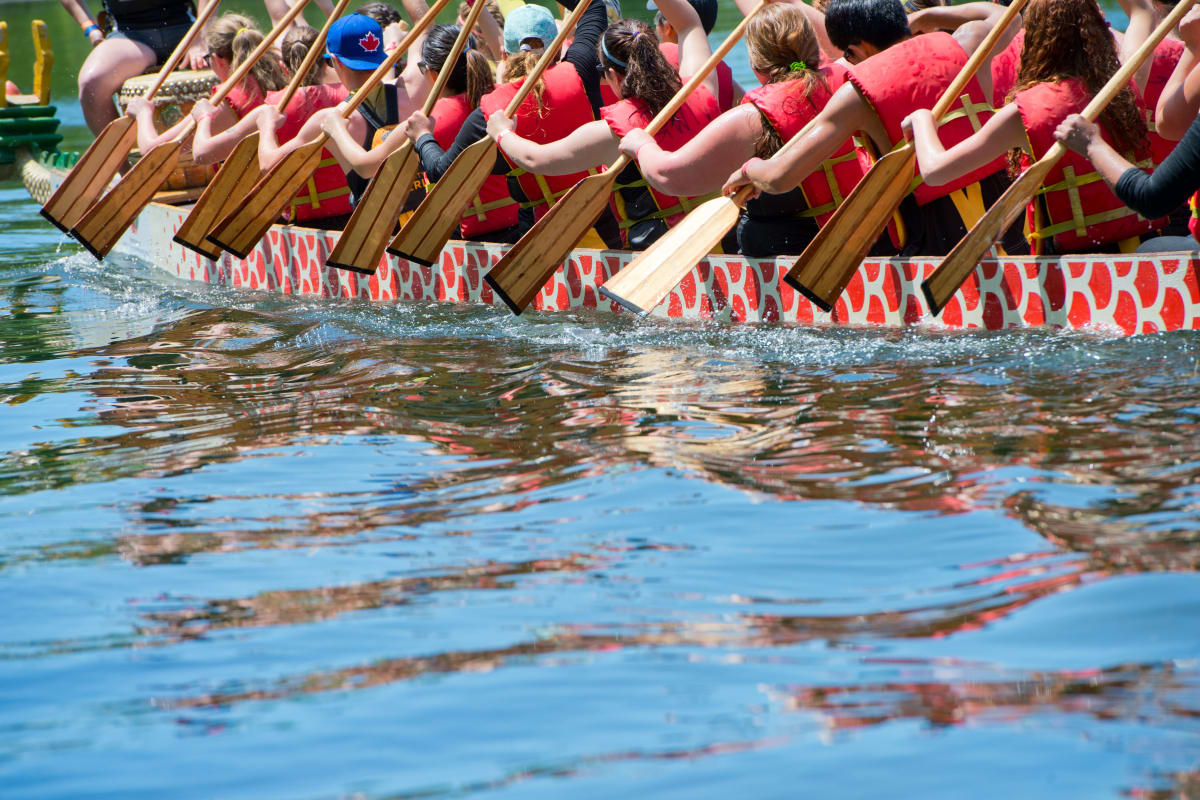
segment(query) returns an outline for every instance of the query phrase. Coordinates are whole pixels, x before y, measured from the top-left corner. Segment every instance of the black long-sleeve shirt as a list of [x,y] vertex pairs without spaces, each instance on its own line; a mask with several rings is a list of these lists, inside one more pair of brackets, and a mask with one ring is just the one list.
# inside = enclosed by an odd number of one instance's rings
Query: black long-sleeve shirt
[[1123,172],[1113,191],[1122,202],[1148,219],[1155,219],[1167,215],[1183,204],[1200,186],[1200,117],[1194,120],[1182,139],[1163,162],[1150,175],[1137,168],[1131,168]]
[[[601,75],[597,53],[598,43],[608,25],[607,8],[603,0],[592,0],[590,6],[577,23],[574,38],[563,59],[573,65],[582,82],[594,115],[597,119],[602,104],[600,91]],[[487,136],[486,125],[487,121],[481,109],[476,108],[468,116],[450,148],[444,152],[432,135],[427,134],[420,137],[416,145],[422,168],[432,180],[437,181],[464,149]],[[492,174],[505,174],[510,168],[499,153]],[[573,10],[581,0],[567,0],[563,5]]]

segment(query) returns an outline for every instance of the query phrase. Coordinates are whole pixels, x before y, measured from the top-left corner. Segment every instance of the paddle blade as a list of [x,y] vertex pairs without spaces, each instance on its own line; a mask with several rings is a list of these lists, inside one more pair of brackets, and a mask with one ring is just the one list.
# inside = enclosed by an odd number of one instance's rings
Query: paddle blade
[[485,276],[485,280],[515,314],[519,315],[533,299],[592,225],[607,205],[617,173],[612,170],[580,180],[525,234]]
[[326,263],[331,266],[365,274],[373,274],[377,269],[420,167],[420,159],[410,142],[394,152],[385,159],[360,200]]
[[648,314],[679,284],[701,259],[708,255],[736,223],[742,208],[729,197],[718,197],[705,202],[693,210],[678,224],[631,261],[628,265],[600,287],[601,294],[639,314]]
[[174,241],[208,258],[215,260],[220,256],[222,250],[205,238],[218,223],[237,208],[260,177],[257,153],[260,134],[256,131],[241,140],[202,193],[174,237]]
[[914,174],[915,154],[909,145],[886,155],[875,163],[816,236],[785,277],[786,282],[824,311],[829,312],[910,189]]
[[1044,159],[1036,163],[1015,180],[988,211],[942,261],[935,271],[922,283],[922,289],[933,315],[937,316],[963,283],[972,273],[981,259],[1023,210],[1039,188],[1055,162],[1044,163]]
[[77,225],[89,208],[97,201],[119,169],[126,161],[136,141],[136,120],[130,116],[123,116],[108,124],[88,148],[41,210],[41,215],[65,233]]
[[431,190],[387,248],[389,252],[408,260],[431,267],[437,260],[443,248],[460,222],[462,211],[479,192],[496,162],[496,147],[492,138],[485,138],[464,149]]
[[94,204],[71,231],[72,235],[99,260],[105,257],[177,166],[182,145],[181,141],[172,141],[155,148],[141,158],[116,186]]
[[246,258],[274,223],[279,219],[306,180],[314,173],[321,159],[323,138],[294,150],[258,180],[240,206],[218,224],[212,233],[207,236],[208,240],[240,258]]

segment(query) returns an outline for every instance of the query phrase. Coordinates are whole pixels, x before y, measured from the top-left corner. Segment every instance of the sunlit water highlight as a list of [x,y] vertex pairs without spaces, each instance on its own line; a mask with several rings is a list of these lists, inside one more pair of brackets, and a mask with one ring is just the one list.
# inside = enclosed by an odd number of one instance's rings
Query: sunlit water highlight
[[1064,332],[940,333],[640,322],[601,314],[510,316],[501,308],[299,300],[185,284],[130,260],[97,264],[40,221],[19,186],[0,189],[4,236],[0,328],[0,566],[0,795],[18,797],[723,797],[1200,797],[1200,505],[1200,340],[1186,333],[1124,339]]

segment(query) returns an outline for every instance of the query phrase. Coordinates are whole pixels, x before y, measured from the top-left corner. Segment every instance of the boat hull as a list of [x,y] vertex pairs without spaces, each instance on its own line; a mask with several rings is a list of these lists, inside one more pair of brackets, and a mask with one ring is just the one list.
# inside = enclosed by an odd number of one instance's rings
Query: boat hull
[[[939,258],[866,260],[830,313],[823,312],[781,280],[795,258],[749,259],[738,256],[711,256],[699,264],[654,312],[654,316],[686,319],[864,326],[998,329],[1049,326],[1129,335],[1200,328],[1200,252],[1112,256],[1023,257],[985,260],[937,319],[930,316],[920,285],[937,265]],[[507,250],[507,245],[453,241],[443,250],[438,264],[425,266],[387,255],[374,275],[357,274],[324,265],[338,233],[277,224],[245,260],[226,254],[214,262],[172,241],[188,209],[151,202],[114,250],[181,278],[220,286],[306,296],[352,298],[381,302],[427,301],[502,304],[482,278]],[[584,309],[629,313],[600,295],[598,287],[633,258],[632,253],[577,249],[535,298],[533,307],[544,312]],[[32,196],[41,203],[61,180],[63,172],[27,156],[20,162],[22,177]]]

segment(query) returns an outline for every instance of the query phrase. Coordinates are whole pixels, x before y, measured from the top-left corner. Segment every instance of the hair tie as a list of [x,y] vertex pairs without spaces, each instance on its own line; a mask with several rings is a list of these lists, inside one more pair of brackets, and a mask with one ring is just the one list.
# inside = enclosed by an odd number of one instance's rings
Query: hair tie
[[250,29],[246,27],[239,27],[235,34],[235,38],[249,31]]
[[789,71],[792,72],[803,71],[809,69],[804,61],[795,61],[790,64]]
[[623,70],[627,68],[627,62],[614,57],[607,48],[602,36],[601,41],[601,50],[605,58],[612,63]]

